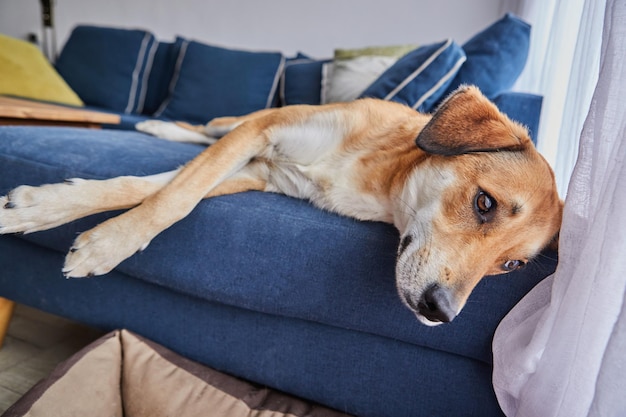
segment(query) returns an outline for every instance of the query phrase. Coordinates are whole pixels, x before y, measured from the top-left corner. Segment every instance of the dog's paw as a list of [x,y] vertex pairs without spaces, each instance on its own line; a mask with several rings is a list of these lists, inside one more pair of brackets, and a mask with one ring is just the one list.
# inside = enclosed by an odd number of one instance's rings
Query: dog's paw
[[174,123],[158,120],[148,120],[146,121],[140,122],[135,125],[136,130],[149,134],[158,138],[176,142],[196,143],[206,145],[210,145],[215,143],[216,139],[180,126]]
[[79,187],[86,180],[78,179],[70,179],[63,183],[42,185],[37,187],[29,186],[20,186],[9,192],[6,196],[0,197],[0,234],[21,233],[30,233],[49,229],[71,221],[81,216],[81,211],[84,205],[80,197],[76,192]]
[[169,122],[158,120],[147,120],[140,122],[136,123],[135,128],[138,131],[149,134],[156,137],[167,139],[168,128],[175,124]]
[[40,187],[20,186],[7,194],[6,196],[0,197],[0,234],[21,233],[29,233],[46,229],[48,224],[55,222],[59,215],[58,211],[53,207],[46,208],[42,201],[42,195]]
[[147,247],[150,241],[146,241],[136,234],[128,232],[124,222],[117,218],[113,218],[78,236],[66,257],[64,267],[62,271],[67,278],[89,277],[107,274],[123,261],[134,254],[143,250]]

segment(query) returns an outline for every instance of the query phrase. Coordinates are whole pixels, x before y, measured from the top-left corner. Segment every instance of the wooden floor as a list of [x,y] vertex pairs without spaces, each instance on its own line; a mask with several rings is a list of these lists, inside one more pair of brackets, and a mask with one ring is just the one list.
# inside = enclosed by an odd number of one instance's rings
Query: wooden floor
[[22,305],[18,305],[10,324],[4,346],[0,351],[0,414],[8,408],[41,379],[45,377],[61,362],[102,335],[102,332]]

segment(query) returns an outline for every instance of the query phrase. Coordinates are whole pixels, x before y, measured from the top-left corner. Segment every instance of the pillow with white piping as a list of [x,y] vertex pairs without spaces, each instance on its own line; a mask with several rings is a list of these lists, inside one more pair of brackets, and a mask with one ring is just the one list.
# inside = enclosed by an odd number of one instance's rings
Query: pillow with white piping
[[297,59],[286,62],[284,71],[281,78],[280,89],[280,101],[283,106],[288,105],[300,104],[317,105],[321,103],[321,89],[323,65],[330,60],[318,60],[305,58],[303,59]]
[[85,104],[123,113],[138,113],[142,112],[147,86],[147,80],[157,46],[154,36],[146,31],[80,25],[74,28],[55,65],[56,69],[71,88],[75,91]]
[[531,28],[529,24],[511,13],[507,13],[506,15],[468,40],[462,47],[467,56],[467,60],[453,80],[444,96],[453,91],[463,84],[472,84],[477,86],[486,97],[492,98],[512,87],[524,68],[528,56]]
[[178,37],[172,42],[158,42],[158,44],[146,85],[147,89],[142,114],[147,115],[152,115],[159,109],[161,105],[169,96],[170,84],[174,74],[181,46],[184,41],[182,37]]
[[223,48],[192,41],[185,40],[181,46],[169,96],[154,116],[203,124],[216,117],[225,116],[237,116],[246,114],[272,106],[278,87],[279,80],[286,60],[280,52],[256,52]]
[[441,42],[423,46],[405,55],[389,68],[362,93],[359,97],[370,97],[399,102],[407,105],[421,112],[430,112],[446,90],[448,86],[466,59],[463,49],[453,40],[449,39]]

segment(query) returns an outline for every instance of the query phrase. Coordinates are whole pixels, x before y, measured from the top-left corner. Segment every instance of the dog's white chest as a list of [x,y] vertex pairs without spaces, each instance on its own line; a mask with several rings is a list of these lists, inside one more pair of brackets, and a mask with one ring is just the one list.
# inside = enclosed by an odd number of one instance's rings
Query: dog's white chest
[[360,189],[353,166],[357,161],[357,155],[338,157],[336,152],[327,156],[317,159],[314,164],[306,165],[289,162],[273,162],[267,191],[280,192],[298,198],[307,199],[317,206],[324,209],[363,220],[370,220],[391,222],[393,220],[389,204],[378,196],[367,193]]
[[269,179],[267,191],[280,192],[290,196],[309,200],[319,207],[363,220],[392,221],[391,207],[380,195],[376,196],[361,189],[362,179],[355,177],[360,170],[355,169],[361,156],[360,152],[342,150],[349,132],[344,116],[332,111],[315,114],[301,124],[276,127],[270,131],[270,142],[274,145],[264,157],[269,161]]

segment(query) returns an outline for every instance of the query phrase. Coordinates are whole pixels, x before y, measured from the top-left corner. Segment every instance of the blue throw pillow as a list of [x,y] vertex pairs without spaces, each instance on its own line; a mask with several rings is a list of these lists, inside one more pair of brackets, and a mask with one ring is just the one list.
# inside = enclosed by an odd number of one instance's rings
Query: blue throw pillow
[[448,40],[442,42],[420,47],[402,57],[388,69],[362,93],[360,97],[370,97],[399,102],[407,105],[421,112],[428,112],[432,110],[435,103],[440,99],[466,58],[461,47],[449,38]]
[[170,85],[175,72],[176,63],[179,55],[180,49],[184,39],[179,37],[173,42],[159,42],[148,77],[147,87],[145,103],[143,109],[142,114],[151,115],[156,112],[168,96],[170,89]]
[[169,97],[163,104],[155,116],[176,120],[182,120],[194,123],[205,123],[216,117],[242,115],[271,106],[277,90],[279,78],[284,66],[284,57],[279,52],[254,52],[228,49],[185,40],[181,46],[180,54]]
[[322,71],[323,64],[331,61],[314,60],[313,59],[297,59],[287,63],[281,79],[281,86],[280,93],[282,105],[306,104],[313,105],[319,105],[321,102],[321,93]]
[[530,25],[512,14],[508,13],[505,16],[467,41],[463,46],[467,59],[450,85],[444,96],[453,91],[462,84],[472,84],[477,86],[487,97],[492,98],[498,94],[511,88],[523,70],[528,56],[530,37]]
[[122,113],[138,113],[142,110],[147,88],[147,80],[146,76],[157,48],[154,36],[150,33],[142,30],[133,30],[87,26],[78,26],[73,30],[56,63],[57,70],[65,80],[86,104]]

